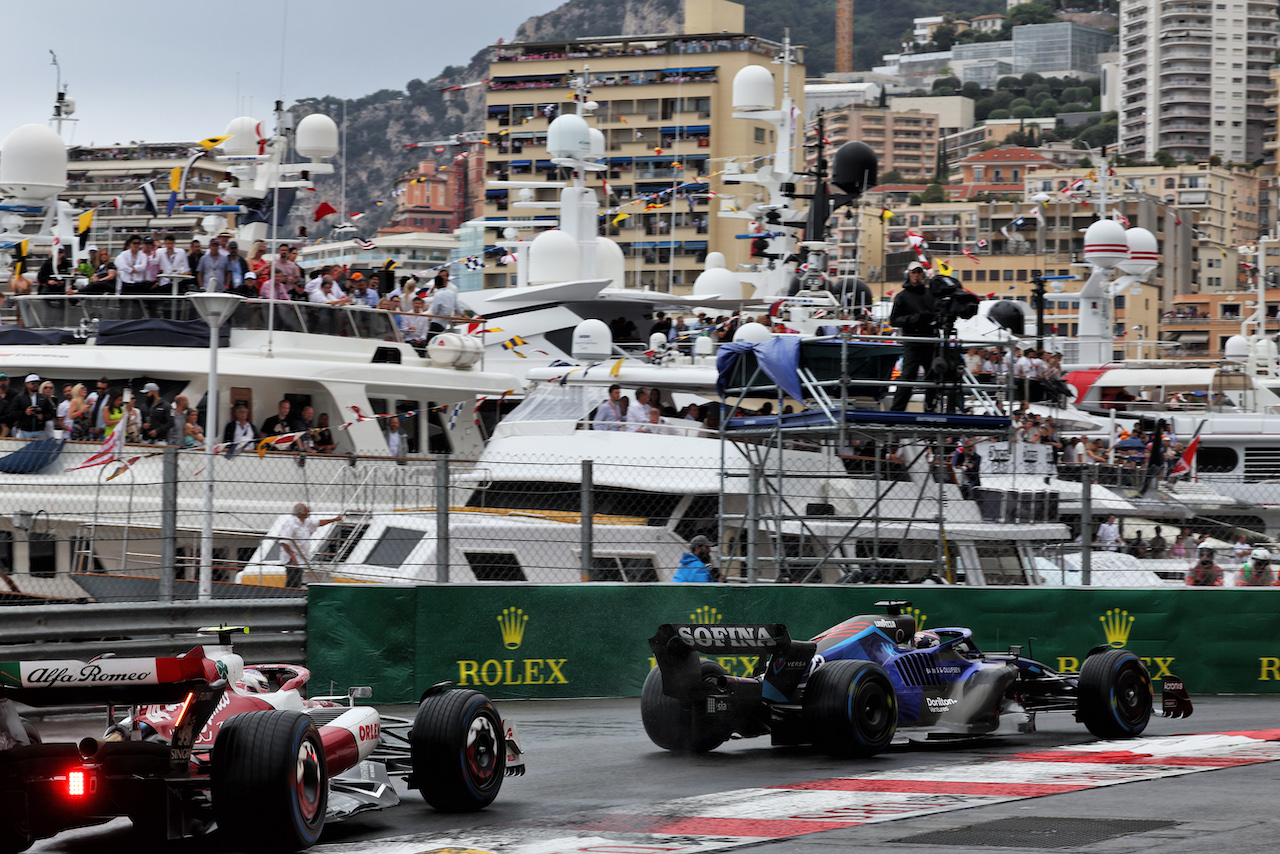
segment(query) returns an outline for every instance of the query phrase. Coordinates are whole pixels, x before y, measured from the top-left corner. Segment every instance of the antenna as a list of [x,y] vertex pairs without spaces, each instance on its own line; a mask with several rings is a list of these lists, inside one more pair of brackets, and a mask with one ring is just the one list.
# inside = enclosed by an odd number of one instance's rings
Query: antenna
[[69,117],[74,113],[75,107],[74,101],[66,96],[66,89],[61,82],[61,69],[55,52],[50,48],[51,64],[56,68],[56,94],[51,123],[55,125],[56,132],[61,136],[63,123],[79,121]]

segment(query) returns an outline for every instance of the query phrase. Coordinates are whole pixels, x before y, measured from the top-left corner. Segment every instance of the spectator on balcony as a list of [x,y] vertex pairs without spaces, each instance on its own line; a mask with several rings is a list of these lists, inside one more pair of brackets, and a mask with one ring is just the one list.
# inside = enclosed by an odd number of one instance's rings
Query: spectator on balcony
[[1164,559],[1166,556],[1167,546],[1167,542],[1163,536],[1161,526],[1155,526],[1154,535],[1148,543],[1148,556],[1153,559]]

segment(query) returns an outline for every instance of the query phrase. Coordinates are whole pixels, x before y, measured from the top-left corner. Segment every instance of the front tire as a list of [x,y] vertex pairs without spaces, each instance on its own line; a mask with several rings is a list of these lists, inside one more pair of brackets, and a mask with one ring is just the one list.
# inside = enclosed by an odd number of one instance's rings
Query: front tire
[[497,797],[505,772],[506,752],[505,729],[499,714],[488,697],[478,691],[455,689],[429,696],[419,706],[409,733],[413,780],[426,802],[436,809],[446,812],[472,812],[488,806]]
[[[660,669],[655,666],[649,673],[642,688],[641,705],[642,723],[647,734],[655,745],[669,751],[702,753],[711,751],[725,741],[728,736],[711,725],[697,707],[697,702],[685,703],[666,695],[663,690],[663,682]],[[699,663],[702,682],[713,681],[727,672],[713,661],[703,660]]]
[[1113,649],[1087,658],[1082,668],[1078,680],[1078,704],[1077,717],[1094,736],[1105,739],[1130,738],[1140,735],[1148,725],[1153,703],[1153,687],[1147,668],[1137,656],[1125,650]]
[[213,748],[211,776],[214,814],[220,829],[238,844],[264,851],[294,851],[310,847],[318,840],[325,823],[329,783],[323,743],[311,719],[299,711],[249,711],[231,717],[222,724]]
[[803,697],[803,714],[807,728],[815,734],[813,742],[818,749],[838,758],[870,757],[884,750],[892,740],[896,730],[898,714],[895,689],[887,673],[876,663],[863,660],[841,660],[821,665],[810,675]]

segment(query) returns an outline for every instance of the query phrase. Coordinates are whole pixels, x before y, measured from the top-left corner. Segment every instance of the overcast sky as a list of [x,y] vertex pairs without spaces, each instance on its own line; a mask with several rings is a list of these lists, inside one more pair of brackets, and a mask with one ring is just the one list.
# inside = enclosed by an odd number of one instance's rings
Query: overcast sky
[[64,139],[79,144],[127,143],[131,140],[162,141],[196,140],[221,133],[231,119],[244,113],[268,122],[275,99],[288,105],[301,98],[328,95],[353,99],[384,88],[402,89],[411,78],[431,79],[447,65],[465,65],[476,51],[501,39],[510,39],[520,22],[559,6],[564,0],[264,0],[227,0],[213,4],[127,0],[0,0],[6,74],[0,140],[19,124],[47,122],[55,96],[57,75],[49,50],[55,52],[79,121],[64,130]]

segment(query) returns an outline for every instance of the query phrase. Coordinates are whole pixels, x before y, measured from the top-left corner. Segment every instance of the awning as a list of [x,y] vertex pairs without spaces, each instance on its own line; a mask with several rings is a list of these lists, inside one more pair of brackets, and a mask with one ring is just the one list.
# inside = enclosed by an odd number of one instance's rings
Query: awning
[[556,168],[556,165],[549,159],[544,160],[536,160],[535,167],[539,169],[543,169]]
[[504,115],[509,113],[511,106],[509,105],[490,105],[488,108],[488,115],[492,116],[497,115]]
[[1190,343],[1207,343],[1209,340],[1210,332],[1203,330],[1193,330],[1171,334],[1176,336],[1177,342],[1181,344]]
[[708,248],[708,241],[702,240],[695,241],[683,241],[682,246],[686,249],[699,250]]
[[486,198],[502,198],[506,196],[508,190],[502,189],[487,189],[485,195]]
[[529,160],[513,160],[508,162],[508,165],[512,167],[523,166],[531,166],[533,161]]
[[694,68],[682,68],[662,69],[661,73],[665,74],[682,73],[692,73],[711,72],[716,71],[716,67],[698,67]]
[[526,82],[542,81],[549,80],[560,80],[565,76],[563,72],[549,73],[517,76],[497,77],[491,78],[490,84],[496,84]]

